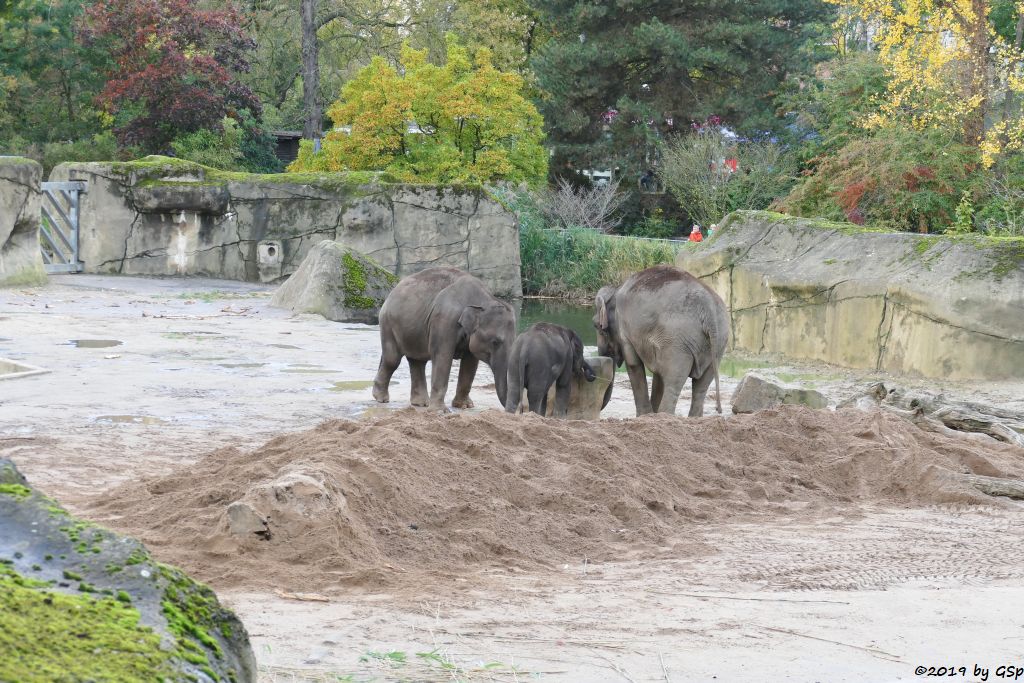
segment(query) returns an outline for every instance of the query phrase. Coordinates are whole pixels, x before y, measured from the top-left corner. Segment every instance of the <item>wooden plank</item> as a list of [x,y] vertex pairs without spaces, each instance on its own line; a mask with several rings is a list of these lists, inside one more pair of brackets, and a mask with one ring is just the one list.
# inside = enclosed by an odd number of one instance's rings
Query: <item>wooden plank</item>
[[56,263],[58,264],[44,265],[44,270],[48,273],[77,273],[82,271],[82,265],[79,263]]
[[[46,197],[50,203],[56,210],[60,218],[63,222],[63,225],[68,227],[69,229],[73,229],[74,225],[64,208],[55,198],[52,192],[45,192]],[[73,249],[73,245],[69,242],[69,246]]]
[[84,181],[64,181],[60,182],[41,182],[41,189],[45,191],[54,190],[73,190],[81,192],[86,192],[87,190],[88,183]]
[[[74,247],[69,241],[61,229],[59,225],[54,219],[45,206],[43,206],[42,211],[45,218],[49,221],[52,232],[57,234],[65,245],[67,250],[70,254],[74,254]],[[57,249],[55,244],[51,241],[51,243],[63,257],[68,256],[64,253],[65,249]],[[69,260],[69,258],[65,258],[65,260]]]

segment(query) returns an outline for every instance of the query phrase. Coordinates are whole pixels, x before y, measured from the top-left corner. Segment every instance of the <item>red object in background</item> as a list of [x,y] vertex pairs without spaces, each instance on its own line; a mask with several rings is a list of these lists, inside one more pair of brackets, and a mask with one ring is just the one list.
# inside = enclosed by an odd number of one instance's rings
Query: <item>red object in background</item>
[[738,160],[735,158],[725,159],[725,166],[730,173],[735,173],[738,169]]
[[700,228],[696,225],[694,225],[691,232],[689,236],[689,241],[694,242],[702,242],[703,238]]

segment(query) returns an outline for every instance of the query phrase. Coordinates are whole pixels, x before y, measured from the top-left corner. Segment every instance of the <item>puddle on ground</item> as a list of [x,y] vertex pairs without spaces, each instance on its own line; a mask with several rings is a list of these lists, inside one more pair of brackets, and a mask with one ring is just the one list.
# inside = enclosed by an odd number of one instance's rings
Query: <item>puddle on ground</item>
[[332,387],[328,390],[338,392],[359,390],[363,390],[372,387],[375,382],[372,380],[351,380],[345,381],[334,382]]
[[383,405],[377,404],[368,406],[364,409],[358,409],[350,414],[353,416],[360,418],[367,419],[384,416],[388,415],[396,409]]
[[230,368],[255,368],[264,366],[267,363],[254,362],[249,363],[221,363],[217,364],[221,367]]
[[270,344],[267,346],[284,349],[289,349],[300,350],[300,347],[292,345],[286,344]]
[[326,369],[315,367],[290,367],[280,370],[284,373],[305,374],[336,374],[340,371],[330,369]]
[[104,415],[94,419],[98,422],[104,422],[120,424],[167,425],[168,421],[156,417],[140,415]]
[[118,346],[123,344],[123,342],[118,340],[94,339],[76,339],[74,340],[69,340],[68,344],[72,345],[78,348],[104,348]]

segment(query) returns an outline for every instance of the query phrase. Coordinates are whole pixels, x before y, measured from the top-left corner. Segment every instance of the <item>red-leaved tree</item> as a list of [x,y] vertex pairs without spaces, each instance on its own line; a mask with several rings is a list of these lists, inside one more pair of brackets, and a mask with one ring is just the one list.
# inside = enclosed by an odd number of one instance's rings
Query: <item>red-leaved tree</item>
[[138,145],[150,152],[164,152],[175,137],[201,129],[220,130],[223,117],[248,108],[256,118],[262,113],[259,100],[238,78],[238,74],[249,70],[247,55],[256,45],[242,30],[239,13],[232,4],[225,9],[204,9],[191,0],[107,0],[93,5],[85,14],[84,39],[103,45],[112,57],[112,66],[99,99],[101,105],[114,116],[114,131],[122,145]]

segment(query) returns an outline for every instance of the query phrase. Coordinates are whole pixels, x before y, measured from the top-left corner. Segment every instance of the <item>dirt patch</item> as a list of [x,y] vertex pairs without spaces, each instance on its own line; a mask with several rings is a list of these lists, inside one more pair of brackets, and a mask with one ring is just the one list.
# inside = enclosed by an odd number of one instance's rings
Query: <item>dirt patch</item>
[[[731,419],[652,416],[628,421],[566,422],[488,411],[475,415],[439,415],[408,409],[364,421],[331,420],[312,430],[282,436],[253,451],[219,449],[180,471],[117,487],[85,507],[89,516],[142,539],[160,559],[175,563],[219,587],[329,589],[342,585],[399,583],[389,579],[444,577],[479,568],[557,566],[563,562],[602,561],[673,546],[676,555],[690,554],[702,544],[678,539],[693,538],[701,523],[783,515],[815,518],[829,515],[849,503],[916,505],[963,503],[1004,504],[963,484],[958,474],[969,472],[998,476],[1024,476],[1020,450],[1002,444],[967,443],[927,433],[883,413],[815,411],[789,407]],[[268,519],[270,533],[241,538],[229,532],[226,507],[241,500]]]

